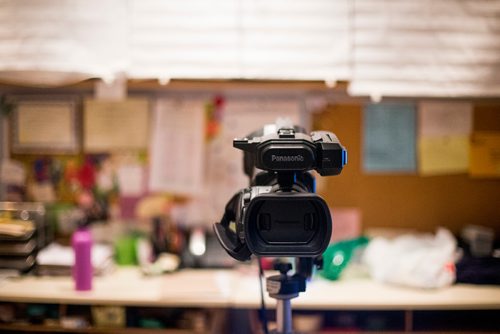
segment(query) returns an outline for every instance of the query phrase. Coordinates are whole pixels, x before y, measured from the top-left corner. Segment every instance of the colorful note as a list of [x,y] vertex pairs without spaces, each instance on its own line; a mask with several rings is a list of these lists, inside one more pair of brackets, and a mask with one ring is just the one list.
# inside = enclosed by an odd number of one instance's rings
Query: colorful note
[[419,173],[422,175],[430,175],[453,174],[465,173],[469,167],[469,142],[472,129],[473,110],[471,103],[455,102],[433,102],[422,102],[419,107],[419,136],[418,143]]
[[470,167],[469,172],[471,177],[483,178],[494,177],[500,177],[500,132],[477,132],[472,135],[470,154]]
[[415,172],[416,168],[415,149],[415,105],[406,103],[382,103],[378,104],[369,104],[364,108],[363,131],[364,129],[363,146],[364,157],[363,162],[363,167],[366,172]]

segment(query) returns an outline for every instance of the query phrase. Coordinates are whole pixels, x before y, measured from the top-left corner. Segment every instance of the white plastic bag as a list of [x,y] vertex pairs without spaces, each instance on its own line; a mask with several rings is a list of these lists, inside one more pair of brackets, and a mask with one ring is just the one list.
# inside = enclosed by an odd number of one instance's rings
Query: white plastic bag
[[377,281],[422,288],[436,288],[448,286],[454,283],[456,276],[454,263],[456,248],[456,240],[449,230],[439,227],[436,234],[404,235],[391,240],[380,237],[372,239],[366,249],[363,256],[363,262],[368,266],[371,277]]

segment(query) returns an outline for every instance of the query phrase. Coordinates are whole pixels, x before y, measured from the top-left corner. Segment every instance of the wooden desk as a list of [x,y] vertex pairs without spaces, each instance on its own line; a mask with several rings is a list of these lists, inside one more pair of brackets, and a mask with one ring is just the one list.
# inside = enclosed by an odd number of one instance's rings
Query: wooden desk
[[[395,286],[378,283],[368,279],[352,279],[332,282],[321,278],[315,278],[312,282],[308,283],[306,292],[301,294],[292,300],[293,309],[342,310],[419,310],[500,309],[500,286],[483,286],[459,284],[447,288],[432,290],[415,289]],[[238,308],[257,308],[260,304],[259,284],[256,277],[247,277],[238,278],[238,288],[232,296],[232,306]],[[269,307],[273,307],[276,301],[266,296],[266,303]]]
[[175,274],[152,277],[144,277],[137,268],[131,267],[129,268],[118,268],[112,273],[94,279],[93,291],[83,292],[75,291],[71,277],[26,277],[0,282],[0,301],[24,302],[33,303],[84,304],[107,305],[140,306],[185,307],[215,307],[226,308],[231,306],[230,299],[234,287],[233,272],[226,270],[184,270]]
[[[137,268],[120,268],[107,276],[94,278],[94,290],[87,292],[74,292],[72,279],[68,277],[26,277],[0,282],[0,302],[44,303],[66,305],[110,305],[205,309],[211,313],[215,320],[211,333],[221,333],[220,329],[227,321],[224,310],[234,310],[257,309],[260,305],[260,291],[256,272],[239,272],[235,270],[183,270],[173,274],[156,277],[144,277]],[[353,279],[335,282],[327,281],[318,277],[308,284],[306,293],[301,293],[298,298],[293,299],[292,304],[294,310],[354,311],[359,310],[382,311],[404,311],[404,329],[408,332],[413,330],[413,312],[423,310],[500,310],[500,287],[490,286],[455,285],[448,288],[428,291],[380,284],[368,279]],[[271,309],[275,307],[275,301],[265,294],[267,307]],[[14,329],[9,324],[4,329]],[[39,331],[46,330],[42,326]],[[34,328],[25,327],[30,330]]]
[[[200,270],[188,269],[173,274],[156,277],[144,277],[137,268],[119,268],[109,275],[95,278],[93,291],[79,292],[74,290],[71,277],[26,277],[0,282],[0,301],[44,303],[143,306],[223,308],[258,308],[260,304],[260,294],[257,273],[242,273],[231,270]],[[301,293],[298,298],[292,300],[293,309],[352,310],[360,309],[373,310],[411,310],[438,309],[448,310],[463,309],[500,309],[500,286],[480,286],[459,284],[448,288],[432,290],[424,290],[393,286],[378,283],[368,279],[355,279],[333,282],[317,278],[308,284],[306,293]],[[274,301],[264,292],[268,307],[274,307]]]

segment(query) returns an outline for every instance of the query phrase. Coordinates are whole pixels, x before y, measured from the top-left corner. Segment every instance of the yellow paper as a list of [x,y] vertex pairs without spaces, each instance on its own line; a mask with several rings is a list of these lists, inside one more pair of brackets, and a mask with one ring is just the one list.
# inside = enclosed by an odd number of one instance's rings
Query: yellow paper
[[87,152],[100,152],[113,150],[130,149],[146,149],[148,145],[149,133],[149,104],[147,99],[129,99],[122,101],[105,101],[89,99],[85,101],[84,122],[84,147]]
[[470,175],[473,177],[500,177],[500,132],[478,132],[473,134],[470,153]]
[[420,138],[418,147],[419,161],[419,170],[420,174],[425,175],[454,174],[467,172],[469,165],[469,136],[451,136],[447,137],[438,137]]

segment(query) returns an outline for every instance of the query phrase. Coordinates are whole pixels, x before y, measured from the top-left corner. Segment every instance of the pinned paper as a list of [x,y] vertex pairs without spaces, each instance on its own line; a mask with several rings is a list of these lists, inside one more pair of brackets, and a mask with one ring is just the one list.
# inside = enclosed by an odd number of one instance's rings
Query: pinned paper
[[[222,212],[227,201],[236,190],[249,186],[249,177],[243,173],[243,152],[232,147],[233,138],[244,137],[255,131],[262,129],[267,124],[273,124],[281,120],[287,120],[292,124],[300,125],[306,128],[310,127],[300,101],[296,98],[235,98],[228,98],[224,106],[224,113],[220,135],[210,142],[208,147],[206,175],[207,185],[205,192],[205,203],[198,202],[192,205],[193,216],[205,215],[206,221],[220,219],[220,212]],[[195,213],[201,209],[201,213]],[[217,192],[217,196],[212,195]]]
[[56,196],[54,186],[49,182],[44,182],[42,183],[36,183],[30,184],[29,188],[28,189],[30,194],[34,201],[45,203],[51,203],[56,201]]
[[470,176],[480,178],[495,177],[500,177],[500,132],[477,132],[472,135],[470,154]]
[[461,136],[448,136],[446,137],[424,137],[419,139],[419,143],[418,152],[420,157],[419,170],[422,175],[440,174],[462,173],[467,170],[469,165],[469,137]]
[[140,196],[144,193],[145,185],[144,171],[144,167],[140,165],[123,165],[118,168],[117,172],[117,176],[120,195],[128,197],[131,196]]
[[112,164],[110,160],[111,159],[106,159],[101,162],[101,165],[99,170],[98,170],[96,178],[96,183],[100,191],[106,192],[112,190],[115,184],[114,179],[114,172]]
[[63,153],[77,153],[79,146],[78,134],[76,128],[76,102],[71,100],[66,101],[57,99],[51,100],[38,100],[34,99],[25,101],[21,99],[18,103],[14,116],[14,120],[12,147],[14,153],[44,153],[57,151]]
[[205,101],[201,99],[170,99],[164,98],[157,100],[154,110],[153,122],[154,126],[150,151],[151,155],[149,189],[153,191],[192,195],[199,194],[203,186],[205,121]]
[[2,160],[0,166],[0,175],[1,183],[19,186],[24,186],[26,179],[26,171],[24,165],[20,162],[12,160]]
[[364,138],[363,142],[364,154],[363,166],[365,171],[370,172],[414,172],[416,169],[415,146],[415,106],[412,104],[402,103],[398,104],[380,103],[367,105],[364,110]]
[[421,175],[455,174],[467,172],[469,165],[469,140],[472,127],[473,112],[471,103],[453,102],[424,102],[420,104],[419,115],[419,138],[418,143],[419,165],[419,171]]
[[463,135],[468,136],[472,130],[473,111],[471,103],[455,102],[423,102],[420,104],[419,115],[419,137],[426,137],[458,136]]
[[85,101],[84,120],[84,149],[88,152],[106,152],[115,150],[130,149],[140,150],[141,149],[147,149],[149,138],[149,103],[147,99],[134,98],[123,101],[103,101],[90,99]]

